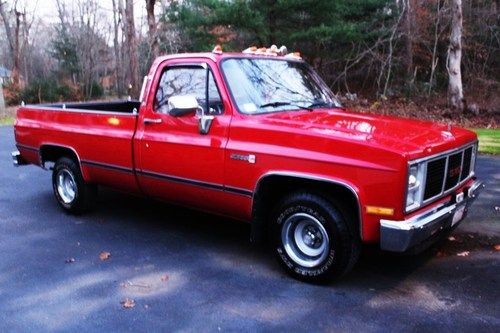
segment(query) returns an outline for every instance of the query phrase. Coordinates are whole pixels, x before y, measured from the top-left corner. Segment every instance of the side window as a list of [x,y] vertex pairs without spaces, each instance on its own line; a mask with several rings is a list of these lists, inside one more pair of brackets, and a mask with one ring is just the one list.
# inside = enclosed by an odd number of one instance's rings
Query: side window
[[[199,104],[202,108],[206,107],[205,97],[206,75],[206,69],[199,67],[172,67],[163,72],[156,93],[154,103],[154,111],[160,113],[168,113],[168,99],[173,96],[182,95],[194,95],[197,99]],[[209,111],[205,110],[206,114],[218,115],[223,114],[223,103],[211,71],[209,73]]]

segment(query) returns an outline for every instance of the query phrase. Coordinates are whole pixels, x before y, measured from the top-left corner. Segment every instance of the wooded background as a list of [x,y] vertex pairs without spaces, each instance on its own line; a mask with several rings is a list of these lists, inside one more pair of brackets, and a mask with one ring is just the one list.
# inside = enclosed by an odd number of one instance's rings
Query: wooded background
[[[237,0],[218,1],[214,0],[71,0],[0,0],[0,46],[0,65],[12,70],[11,81],[3,85],[7,103],[77,100],[130,96],[137,98],[143,76],[156,56],[169,53],[209,51],[218,43],[227,51],[239,51],[249,46],[286,45],[290,51],[299,51],[306,60],[315,67],[334,92],[348,99],[386,100],[396,98],[423,101],[446,100],[446,105],[475,112],[481,109],[498,113],[500,102],[500,17],[498,0]],[[40,9],[50,2],[56,6],[52,20],[40,15]],[[453,80],[463,82],[464,99],[451,85]]]

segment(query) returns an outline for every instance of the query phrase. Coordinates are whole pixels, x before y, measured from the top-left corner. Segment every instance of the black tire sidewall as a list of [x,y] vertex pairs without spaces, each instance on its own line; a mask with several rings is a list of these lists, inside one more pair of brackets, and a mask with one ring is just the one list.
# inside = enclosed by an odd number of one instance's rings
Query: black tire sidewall
[[[339,224],[345,225],[344,219],[338,210],[325,200],[317,196],[313,196],[299,193],[288,197],[279,204],[272,219],[271,223],[273,223],[272,231],[273,249],[280,262],[293,277],[303,280],[317,282],[323,282],[341,274],[345,266],[345,253],[346,239],[342,237],[339,231]],[[302,266],[295,262],[288,255],[283,245],[281,237],[282,228],[286,220],[295,213],[305,213],[310,215],[317,219],[323,226],[328,234],[329,242],[328,254],[324,261],[316,266],[311,268]]]

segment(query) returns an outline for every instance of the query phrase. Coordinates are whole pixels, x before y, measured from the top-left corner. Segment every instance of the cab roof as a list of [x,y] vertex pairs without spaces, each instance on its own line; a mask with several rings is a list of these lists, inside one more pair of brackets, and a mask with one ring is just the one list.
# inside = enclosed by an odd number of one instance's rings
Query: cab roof
[[206,58],[216,62],[220,61],[226,58],[247,58],[270,59],[281,59],[291,61],[303,61],[298,52],[291,53],[287,53],[285,45],[278,49],[274,44],[269,48],[259,48],[252,46],[241,52],[223,52],[221,47],[217,45],[212,52],[188,53],[171,54],[158,57],[155,61],[156,65],[166,60],[175,59],[204,58]]

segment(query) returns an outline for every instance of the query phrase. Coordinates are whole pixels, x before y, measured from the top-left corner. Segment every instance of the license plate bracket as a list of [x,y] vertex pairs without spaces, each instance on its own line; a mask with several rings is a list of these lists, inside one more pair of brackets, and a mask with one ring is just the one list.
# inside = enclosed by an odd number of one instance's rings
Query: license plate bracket
[[466,206],[465,205],[461,205],[463,206],[458,207],[454,214],[453,215],[451,226],[453,226],[459,222],[464,218]]

